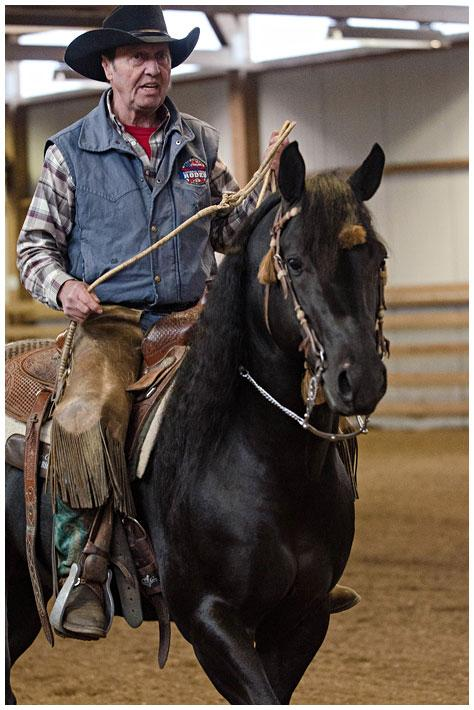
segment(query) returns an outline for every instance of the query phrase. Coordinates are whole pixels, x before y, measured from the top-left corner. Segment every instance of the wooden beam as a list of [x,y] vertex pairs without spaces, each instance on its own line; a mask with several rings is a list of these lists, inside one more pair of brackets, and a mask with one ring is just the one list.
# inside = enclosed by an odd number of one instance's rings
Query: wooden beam
[[398,307],[423,306],[448,305],[467,305],[469,300],[469,285],[466,283],[454,284],[434,284],[415,286],[388,287],[386,293],[387,304],[389,308]]
[[[432,5],[334,5],[327,6],[314,4],[302,5],[162,5],[162,9],[201,11],[207,14],[228,13],[235,15],[246,14],[270,14],[332,17],[338,19],[353,17],[412,20],[425,23],[437,21],[460,23],[469,23],[468,6]],[[72,5],[5,5],[5,23],[8,32],[8,25],[31,25],[41,27],[100,27],[104,18],[111,12],[112,6]]]
[[[452,171],[469,170],[469,160],[465,158],[451,160],[421,161],[412,162],[390,163],[385,165],[384,172],[384,176],[399,174],[422,173],[453,172]],[[350,176],[359,166],[354,166],[347,167],[333,166],[329,170],[336,170],[345,176]],[[376,57],[372,57],[374,60]]]
[[[22,61],[26,60],[45,61],[51,61],[64,62],[65,47],[22,45],[10,43],[5,43],[5,57],[6,61]],[[77,78],[81,78],[79,74]]]
[[423,388],[446,387],[446,388],[455,386],[464,388],[468,386],[468,372],[436,372],[430,373],[426,372],[420,373],[417,372],[393,373],[388,372],[388,385],[389,389],[394,387],[398,388],[401,387],[413,389]]
[[469,317],[467,308],[459,311],[455,310],[443,311],[445,310],[423,312],[423,311],[404,313],[387,313],[385,320],[386,329],[389,336],[391,331],[408,330],[420,330],[443,329],[453,328],[454,329],[467,329],[469,324]]
[[428,357],[437,356],[441,357],[452,356],[460,356],[468,354],[469,350],[469,344],[464,341],[456,341],[458,342],[416,343],[397,344],[391,343],[390,348],[390,358],[393,359],[409,357]]
[[469,23],[469,12],[467,6],[427,5],[333,5],[328,6],[315,4],[299,5],[288,4],[284,5],[261,5],[162,5],[163,9],[203,11],[207,13],[256,14],[292,15],[330,17],[340,19],[345,19],[349,17],[412,20],[423,22],[431,22],[438,21],[462,23]]
[[96,28],[101,26],[103,19],[112,12],[113,6],[59,5],[48,5],[44,6],[32,5],[7,5],[5,9],[5,22],[7,29],[11,25],[27,25],[39,27],[73,27]]
[[213,14],[206,13],[206,16],[209,23],[220,43],[224,47],[228,47],[229,43],[218,21]]
[[387,165],[383,172],[387,175],[393,174],[408,173],[433,172],[467,170],[469,169],[469,159],[457,159],[455,160],[421,161],[415,162],[394,163]]
[[[25,199],[28,193],[27,132],[27,110],[25,106],[19,105],[15,107],[8,106],[6,113],[6,132],[10,137],[10,145],[7,157],[13,166],[9,176],[9,183],[7,187],[6,201],[7,205],[7,251],[8,257],[6,261],[7,277],[7,285],[13,283],[18,277],[18,272],[16,266],[16,245],[19,232],[23,223],[26,212],[24,207]],[[17,290],[8,289],[8,298],[22,298],[27,294],[22,286],[18,286]]]
[[258,168],[260,163],[260,150],[258,130],[258,79],[256,75],[242,75],[238,72],[230,72],[229,77],[229,106],[233,136],[233,144],[234,174],[239,184],[243,186]]

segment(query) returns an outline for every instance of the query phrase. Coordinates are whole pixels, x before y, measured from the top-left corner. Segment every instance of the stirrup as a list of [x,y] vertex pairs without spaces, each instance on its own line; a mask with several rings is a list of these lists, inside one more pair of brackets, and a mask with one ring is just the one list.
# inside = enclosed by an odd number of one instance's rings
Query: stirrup
[[[71,566],[69,574],[57,597],[49,616],[51,625],[54,630],[58,635],[66,637],[81,638],[79,634],[73,634],[65,629],[63,626],[64,615],[71,592],[80,582],[80,572],[79,567],[75,562]],[[114,615],[114,603],[111,591],[111,586],[112,572],[109,568],[107,575],[107,580],[103,586],[105,605],[105,612],[107,620],[106,635],[111,627]],[[86,634],[82,638],[87,639]]]

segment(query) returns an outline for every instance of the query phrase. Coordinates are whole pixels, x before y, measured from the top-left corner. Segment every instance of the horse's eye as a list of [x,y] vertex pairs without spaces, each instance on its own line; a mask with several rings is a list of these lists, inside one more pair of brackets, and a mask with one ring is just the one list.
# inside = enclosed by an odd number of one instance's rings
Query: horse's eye
[[302,263],[301,259],[297,257],[289,257],[286,261],[291,270],[295,272],[299,272],[301,271],[303,266]]

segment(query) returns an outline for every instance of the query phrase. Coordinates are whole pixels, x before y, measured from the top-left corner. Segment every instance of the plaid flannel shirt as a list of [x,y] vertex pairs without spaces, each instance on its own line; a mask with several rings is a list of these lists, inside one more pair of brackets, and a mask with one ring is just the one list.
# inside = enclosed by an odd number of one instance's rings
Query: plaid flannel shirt
[[[61,309],[57,300],[58,293],[64,282],[72,278],[66,271],[68,244],[68,236],[73,228],[75,207],[75,185],[59,148],[53,144],[47,149],[41,174],[19,237],[17,247],[17,264],[21,281],[28,292],[36,299],[57,310]],[[161,154],[166,124],[170,114],[164,105],[158,110],[159,125],[150,138],[151,158],[132,135],[128,133],[112,111],[110,89],[106,100],[110,117],[116,129],[129,144],[143,163],[145,178],[152,184],[156,166]],[[210,240],[214,250],[223,253],[230,247],[241,222],[254,210],[258,197],[259,188],[256,188],[242,203],[227,215],[218,217],[211,222]],[[218,157],[210,176],[211,200],[216,204],[220,202],[223,192],[235,192],[240,188],[224,163]]]

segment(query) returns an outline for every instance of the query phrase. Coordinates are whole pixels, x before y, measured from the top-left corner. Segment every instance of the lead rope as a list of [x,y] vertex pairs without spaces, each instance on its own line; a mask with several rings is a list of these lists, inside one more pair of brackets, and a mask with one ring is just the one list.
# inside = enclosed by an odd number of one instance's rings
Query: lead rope
[[[266,179],[258,198],[257,207],[261,202],[271,177],[271,164],[280,146],[289,135],[297,123],[286,120],[281,128],[276,141],[268,155],[263,161],[248,183],[241,189],[236,192],[224,192],[220,203],[204,208],[188,219],[157,242],[104,274],[87,287],[87,291],[91,292],[101,284],[126,268],[132,265],[162,246],[198,220],[237,207],[251,193],[261,180]],[[68,327],[57,375],[50,413],[59,402],[63,394],[70,368],[70,357],[74,335],[78,324],[72,320]]]

